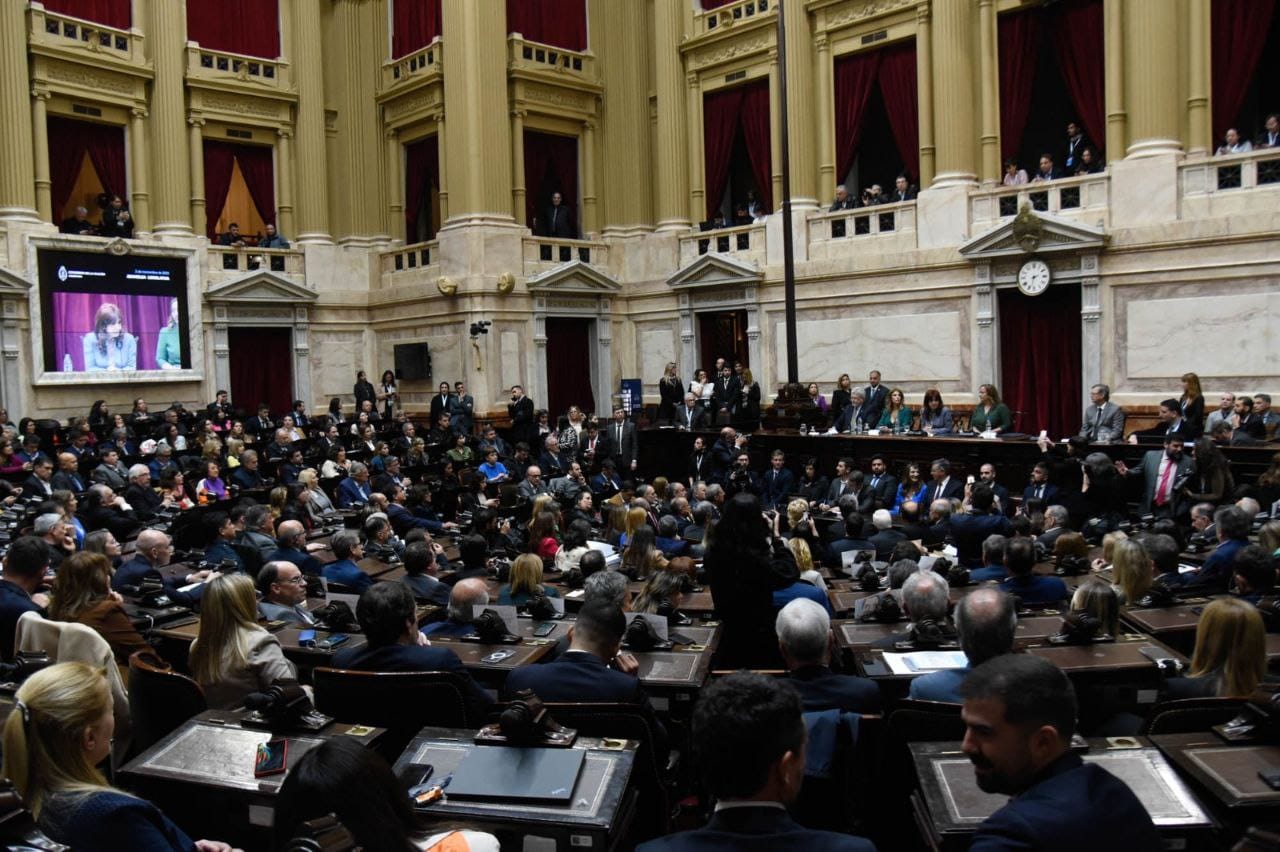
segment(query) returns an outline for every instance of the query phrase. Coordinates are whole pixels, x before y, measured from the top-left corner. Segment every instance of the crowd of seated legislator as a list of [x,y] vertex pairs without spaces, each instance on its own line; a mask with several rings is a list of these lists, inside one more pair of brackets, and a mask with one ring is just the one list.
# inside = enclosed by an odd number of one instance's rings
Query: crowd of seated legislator
[[[209,708],[232,712],[274,689],[295,688],[310,698],[311,672],[284,643],[288,629],[325,628],[343,613],[323,598],[352,595],[344,629],[364,641],[332,653],[330,667],[370,673],[444,672],[457,680],[471,718],[482,719],[524,699],[630,705],[643,717],[657,753],[680,752],[696,772],[668,775],[684,813],[632,829],[643,849],[784,848],[892,848],[895,830],[870,800],[840,826],[810,820],[806,755],[831,758],[830,719],[890,715],[902,697],[868,675],[836,641],[836,618],[887,625],[869,652],[957,650],[965,664],[913,678],[905,697],[960,707],[976,787],[1017,797],[976,828],[978,848],[1040,848],[1050,838],[1156,848],[1151,819],[1123,782],[1070,751],[1071,735],[1136,734],[1144,708],[1115,703],[1015,645],[1019,619],[1063,612],[1063,635],[1114,642],[1126,609],[1167,605],[1192,595],[1208,597],[1187,663],[1159,668],[1161,698],[1246,697],[1269,682],[1264,634],[1280,629],[1275,593],[1280,554],[1280,454],[1256,481],[1233,471],[1220,446],[1275,439],[1276,416],[1266,395],[1227,395],[1207,413],[1197,376],[1186,374],[1181,397],[1162,402],[1159,428],[1125,435],[1125,413],[1096,385],[1077,434],[1060,443],[1044,437],[1021,491],[991,462],[964,478],[944,456],[893,466],[885,455],[843,456],[831,470],[774,451],[758,469],[746,447],[762,419],[760,391],[747,368],[724,359],[686,384],[671,363],[659,383],[659,423],[691,432],[692,454],[653,472],[640,467],[641,432],[621,407],[601,419],[577,406],[552,415],[513,386],[502,423],[484,422],[463,382],[442,382],[419,422],[405,414],[390,370],[374,385],[361,371],[351,393],[315,410],[301,399],[284,412],[219,393],[194,411],[177,402],[156,412],[140,397],[122,414],[101,400],[66,423],[0,415],[0,489],[8,534],[0,579],[0,656],[14,661],[31,618],[81,625],[99,636],[104,657],[127,669],[142,657],[191,676]],[[229,849],[215,841],[191,841],[181,825],[101,772],[120,715],[100,670],[69,657],[23,681],[5,728],[4,771],[50,838],[88,849],[105,830],[136,833],[145,849]],[[276,836],[283,843],[301,821],[330,812],[369,843],[441,843],[440,849],[493,848],[484,834],[437,836],[397,804],[338,795],[346,772],[375,789],[402,790],[383,757],[333,740],[300,760],[282,789]],[[813,383],[807,400],[841,432],[1014,434],[1014,419],[993,385],[983,385],[966,422],[931,389],[918,410],[874,369],[861,389],[843,375],[828,399]],[[667,619],[672,633],[700,621],[719,637],[691,718],[652,698],[640,674],[645,621],[627,622],[627,611]],[[540,661],[515,667],[497,685],[463,662],[462,645],[494,631],[487,608],[509,606],[543,619],[574,598],[565,635]],[[153,626],[155,596],[199,618],[192,638],[176,648]],[[1129,439],[1152,447],[1130,467],[1094,447]],[[1095,817],[1066,823],[1061,814],[1076,800]],[[839,596],[862,590],[852,609]],[[854,766],[867,779],[880,767]]]

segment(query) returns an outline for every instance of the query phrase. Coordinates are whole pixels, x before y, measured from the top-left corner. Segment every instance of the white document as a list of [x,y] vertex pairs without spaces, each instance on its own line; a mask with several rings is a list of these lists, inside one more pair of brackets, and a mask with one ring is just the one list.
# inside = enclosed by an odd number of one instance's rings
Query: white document
[[900,653],[884,652],[883,657],[891,672],[895,674],[918,674],[941,670],[963,668],[969,664],[963,651],[915,651],[917,652]]

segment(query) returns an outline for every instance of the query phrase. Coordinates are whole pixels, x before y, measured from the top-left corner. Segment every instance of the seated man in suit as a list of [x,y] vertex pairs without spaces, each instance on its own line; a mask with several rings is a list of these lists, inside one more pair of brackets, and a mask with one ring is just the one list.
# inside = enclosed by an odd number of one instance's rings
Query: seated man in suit
[[129,472],[119,460],[119,452],[113,447],[102,452],[100,456],[101,462],[91,473],[91,480],[96,483],[106,484],[114,490],[122,493],[128,485]]
[[[902,611],[911,620],[904,631],[876,640],[871,646],[887,650],[932,650],[955,646],[956,638],[955,629],[948,618],[949,588],[946,578],[933,571],[922,571],[917,569],[910,571],[902,582],[900,598]],[[891,566],[891,588],[897,580],[901,567],[899,562]],[[903,560],[908,565],[913,564],[908,560]]]
[[705,827],[652,840],[637,847],[642,852],[679,852],[803,850],[807,852],[873,852],[875,847],[864,839],[845,834],[807,829],[794,821],[785,810],[798,796],[804,776],[807,737],[801,700],[795,690],[773,678],[744,672],[716,680],[703,690],[694,711],[691,738],[694,745],[694,762],[701,770],[705,786],[716,802],[714,817]]
[[1200,569],[1179,574],[1183,586],[1204,586],[1207,593],[1224,593],[1231,581],[1237,554],[1247,546],[1252,519],[1245,511],[1236,506],[1225,506],[1218,508],[1214,514],[1214,525],[1216,529],[1218,545],[1209,555]]
[[366,464],[352,461],[349,466],[347,478],[340,483],[336,495],[336,504],[339,509],[345,509],[357,504],[368,504],[371,491],[369,485],[370,472]]
[[662,516],[659,520],[655,541],[655,545],[668,560],[688,553],[689,543],[680,537],[679,523],[676,517],[668,514]]
[[1236,429],[1230,419],[1219,422],[1213,426],[1209,433],[1214,442],[1220,446],[1258,446],[1265,443],[1240,430]]
[[1091,405],[1085,409],[1082,419],[1082,426],[1078,434],[1092,442],[1106,442],[1123,440],[1126,416],[1121,408],[1109,401],[1110,389],[1106,384],[1097,384],[1090,388]]
[[823,607],[811,600],[800,598],[791,601],[778,612],[775,627],[782,656],[788,670],[788,680],[800,694],[805,712],[831,710],[860,713],[879,713],[881,708],[881,694],[876,683],[866,678],[836,674],[829,667],[833,638],[830,626],[830,617]]
[[839,505],[841,498],[847,493],[852,491],[851,477],[854,470],[854,463],[851,457],[843,457],[837,460],[835,471],[835,476],[831,481],[825,499],[821,501],[819,507],[823,512]]
[[[62,470],[57,474],[53,474],[53,462],[46,456],[36,459],[32,464],[32,469],[31,473],[22,485],[24,497],[30,496],[45,499],[51,496],[54,490],[68,490],[74,493],[81,493],[84,487],[72,488],[57,484],[58,477],[63,476]],[[78,465],[75,455],[68,453],[59,454],[59,462],[61,466],[64,455],[68,460],[73,473]],[[77,475],[76,482],[81,482]]]
[[1059,494],[1059,488],[1050,482],[1050,469],[1048,464],[1042,461],[1037,463],[1033,468],[1029,484],[1024,490],[1023,498],[1024,502],[1031,500],[1039,500],[1045,505],[1051,505],[1055,503]]
[[1062,535],[1071,531],[1069,524],[1069,511],[1062,505],[1050,505],[1044,511],[1044,531],[1036,540],[1037,545],[1047,553],[1051,554],[1058,538]]
[[707,419],[706,412],[698,403],[698,397],[692,393],[685,393],[683,406],[676,409],[674,416],[674,423],[682,430],[689,431],[707,428]]
[[959,644],[969,663],[964,668],[941,670],[920,676],[911,681],[908,698],[916,700],[962,703],[960,687],[969,672],[989,659],[1013,651],[1017,617],[1012,597],[993,588],[985,588],[976,590],[961,598],[957,605],[954,618]]
[[771,455],[771,467],[760,479],[760,494],[762,506],[766,509],[776,509],[784,508],[787,500],[795,491],[795,478],[793,473],[785,467],[785,454],[780,450],[775,450]]
[[1234,425],[1234,432],[1242,432],[1257,440],[1266,440],[1266,430],[1263,418],[1254,412],[1254,400],[1247,395],[1242,395],[1236,399],[1234,410],[1235,414]]
[[431,623],[422,629],[422,633],[428,636],[434,635],[458,637],[474,635],[475,631],[473,624],[473,607],[489,605],[488,587],[484,579],[477,576],[459,580],[454,584],[450,595],[446,620]]
[[1012,514],[1008,488],[998,483],[996,469],[990,462],[981,464],[979,471],[979,477],[975,485],[986,484],[992,491],[995,498],[994,509],[998,514],[1007,515]]
[[873,415],[878,423],[879,413],[866,404],[866,396],[863,390],[854,389],[851,394],[851,401],[838,416],[833,428],[839,433],[847,433],[855,431],[861,431],[866,428]]
[[173,547],[168,535],[156,529],[144,529],[137,537],[133,559],[122,564],[116,571],[111,580],[112,591],[122,592],[141,586],[145,580],[160,581],[169,597],[176,602],[189,606],[198,603],[201,588],[184,593],[180,587],[205,581],[211,575],[208,570],[187,573],[180,577],[166,578],[158,569],[169,564],[173,553]]
[[933,461],[930,468],[931,478],[919,498],[920,504],[931,504],[936,499],[957,500],[962,499],[964,491],[963,482],[957,477],[950,477],[950,461],[942,457]]
[[999,534],[994,534],[987,537],[982,544],[982,567],[972,569],[970,573],[970,580],[975,583],[1004,580],[1008,577],[1005,565],[1005,553],[1009,537]]
[[1129,435],[1128,442],[1132,444],[1162,441],[1165,436],[1177,434],[1191,441],[1191,426],[1182,416],[1181,406],[1179,400],[1172,398],[1163,401],[1159,404],[1157,425],[1148,429],[1136,430]]
[[1035,546],[1030,539],[1016,538],[1008,542],[1006,548],[1005,563],[1010,577],[999,584],[1001,591],[1015,595],[1025,605],[1055,604],[1067,600],[1069,593],[1065,584],[1059,577],[1036,575],[1033,571],[1035,560]]
[[44,609],[49,603],[49,595],[38,592],[49,564],[49,547],[44,541],[33,535],[20,536],[9,548],[3,560],[3,577],[0,581],[0,659],[7,662],[13,658],[17,620],[30,610],[45,615]]
[[358,566],[357,562],[365,556],[360,535],[357,531],[345,529],[331,536],[330,547],[337,560],[322,567],[323,577],[328,581],[339,583],[351,589],[356,593],[362,593],[373,584],[372,578]]
[[102,529],[109,529],[118,541],[124,541],[132,537],[141,525],[136,513],[121,496],[115,494],[110,487],[102,484],[96,484],[91,486],[80,503],[80,516],[87,532]]
[[503,688],[504,695],[509,699],[529,688],[545,702],[602,702],[635,704],[646,717],[657,741],[653,745],[655,755],[666,755],[666,730],[658,720],[637,676],[639,665],[633,656],[619,650],[628,624],[621,608],[609,602],[595,600],[584,604],[568,631],[569,649],[553,662],[540,665],[519,667],[508,675]]
[[432,647],[417,626],[415,598],[406,586],[396,583],[378,583],[362,593],[356,607],[356,615],[366,639],[364,646],[345,648],[334,654],[332,665],[336,668],[378,672],[416,672],[445,671],[454,673],[463,679],[466,699],[478,716],[482,716],[493,703],[489,695],[474,682],[454,651],[443,648]]
[[888,472],[888,462],[885,456],[878,454],[873,456],[870,461],[871,469],[871,474],[867,484],[873,508],[891,510],[895,504],[898,486],[898,479]]
[[[91,483],[79,473],[79,457],[69,451],[57,454],[58,470],[49,481],[54,490],[68,490],[76,494],[84,493]],[[33,465],[33,475],[40,476],[38,465]],[[38,490],[32,493],[41,493]],[[30,478],[27,484],[31,484]]]
[[264,562],[278,548],[274,536],[274,520],[269,505],[251,505],[244,513],[241,527],[234,540],[235,544],[250,546],[256,548]]
[[258,607],[260,614],[268,620],[278,620],[306,626],[313,626],[318,622],[305,606],[307,590],[304,576],[297,566],[287,561],[273,561],[265,564],[259,572],[256,583],[262,598]]
[[568,473],[571,457],[561,452],[558,438],[553,431],[545,439],[543,451],[539,457],[538,465],[547,481],[564,476]]
[[1239,551],[1233,563],[1233,589],[1240,598],[1256,606],[1262,597],[1275,595],[1276,575],[1274,564],[1274,557],[1261,545],[1248,545]]
[[963,567],[972,568],[980,564],[982,556],[982,544],[989,535],[998,534],[1007,536],[1012,535],[1012,527],[1008,518],[996,509],[994,491],[987,482],[965,487],[969,493],[970,512],[951,515],[950,524],[951,538],[957,550],[957,560]]
[[518,498],[531,502],[537,494],[549,493],[549,489],[543,481],[541,469],[538,465],[530,465],[526,471],[525,477],[520,483],[517,489]]
[[124,491],[124,497],[140,519],[146,521],[152,519],[164,504],[164,500],[155,489],[151,487],[151,475],[149,467],[144,464],[135,464],[129,468],[128,484]]
[[448,569],[448,563],[442,546],[429,540],[429,535],[427,540],[412,542],[406,545],[403,557],[403,563],[406,573],[401,582],[409,588],[415,599],[441,606],[448,606],[451,588],[436,577],[437,570],[443,562],[443,568]]
[[621,490],[622,482],[617,476],[612,459],[606,457],[601,462],[600,472],[591,478],[591,489],[596,500],[601,503],[615,496]]
[[[318,576],[323,573],[323,565],[314,557],[309,554],[311,547],[306,544],[306,530],[300,522],[293,520],[284,520],[279,523],[276,530],[276,549],[267,556],[264,561],[286,561],[298,566],[304,574]],[[316,548],[324,546],[317,544]]]
[[869,540],[876,550],[876,559],[880,561],[887,561],[899,542],[907,540],[906,534],[900,529],[895,529],[892,524],[892,516],[888,510],[882,508],[874,511],[872,518],[872,523],[876,530]]
[[215,566],[225,562],[233,563],[240,572],[246,569],[239,554],[231,544],[236,535],[236,528],[227,513],[218,511],[206,515],[203,520],[210,542],[204,553],[204,560],[207,564]]
[[267,483],[259,468],[259,457],[257,451],[249,449],[244,451],[241,457],[241,464],[235,470],[231,477],[231,483],[243,491],[263,488]]
[[1156,852],[1164,847],[1148,813],[1130,787],[1097,764],[1085,762],[1070,748],[1078,710],[1075,692],[1065,673],[1044,658],[1023,654],[1003,654],[981,664],[966,677],[961,689],[966,733],[962,748],[973,764],[977,786],[986,793],[1013,797],[978,827],[970,848],[976,852],[1001,849],[1122,849],[1131,852]]
[[842,554],[849,551],[875,550],[875,545],[862,537],[863,518],[857,510],[856,502],[848,501],[841,506],[844,513],[843,533],[841,537],[831,542],[827,548],[829,566],[837,569],[842,566]]

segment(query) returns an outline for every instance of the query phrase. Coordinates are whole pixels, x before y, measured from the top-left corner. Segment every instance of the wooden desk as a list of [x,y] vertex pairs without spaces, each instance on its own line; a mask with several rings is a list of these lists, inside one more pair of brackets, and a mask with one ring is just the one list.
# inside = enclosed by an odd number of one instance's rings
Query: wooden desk
[[[338,650],[363,647],[367,640],[358,633],[347,634],[351,637],[336,648],[303,647],[299,643],[299,633],[304,628],[290,625],[272,631],[279,641],[285,657],[296,665],[301,680],[309,682],[311,670],[318,666],[330,665],[333,656]],[[197,637],[200,623],[198,618],[193,622],[155,628],[149,633],[162,641],[162,656],[183,671],[187,671],[187,660],[190,643]],[[316,640],[326,640],[333,632],[315,627]]]
[[1280,819],[1280,791],[1273,790],[1262,781],[1258,772],[1280,770],[1280,746],[1267,744],[1229,744],[1210,732],[1153,736],[1151,740],[1204,797],[1212,805],[1217,805],[1217,812],[1240,829],[1252,824],[1272,823]]
[[1137,641],[1122,640],[1086,645],[1040,646],[1028,648],[1026,652],[1049,660],[1069,675],[1095,676],[1109,678],[1117,676],[1150,675],[1154,682],[1156,671],[1155,663],[1144,655],[1140,649],[1150,646],[1158,648],[1169,657],[1183,663],[1187,662],[1186,657],[1168,646],[1156,640],[1143,637]]
[[[478,643],[455,637],[431,636],[430,640],[435,646],[448,648],[456,653],[463,664],[477,681],[491,688],[500,689],[508,673],[517,667],[539,662],[554,650],[556,642],[551,639],[528,639],[513,645]],[[514,652],[500,661],[486,661],[487,657],[495,652],[508,650]]]
[[[849,620],[843,621],[837,620],[832,622],[832,627],[836,633],[837,640],[842,648],[851,651],[863,651],[868,649],[877,641],[905,630],[908,622],[904,621],[890,624],[874,623],[860,623]],[[1035,616],[1018,619],[1014,640],[1024,645],[1041,644],[1049,637],[1061,632],[1062,618],[1054,616]]]

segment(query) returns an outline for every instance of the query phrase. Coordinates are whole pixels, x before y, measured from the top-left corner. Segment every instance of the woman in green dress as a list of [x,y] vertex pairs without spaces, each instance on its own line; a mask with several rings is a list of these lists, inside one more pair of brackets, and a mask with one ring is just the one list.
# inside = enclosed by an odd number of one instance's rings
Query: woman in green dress
[[1001,402],[997,388],[991,384],[984,384],[979,387],[978,393],[980,400],[973,412],[970,419],[970,425],[971,431],[978,432],[992,431],[998,434],[1012,429],[1012,417],[1008,406]]
[[178,299],[171,299],[170,312],[168,323],[160,331],[157,339],[156,362],[158,368],[164,370],[177,370],[182,368],[179,329]]
[[902,390],[896,388],[890,391],[888,404],[882,414],[877,426],[897,431],[906,431],[910,429],[913,421],[913,414],[911,410],[905,403],[905,397]]

